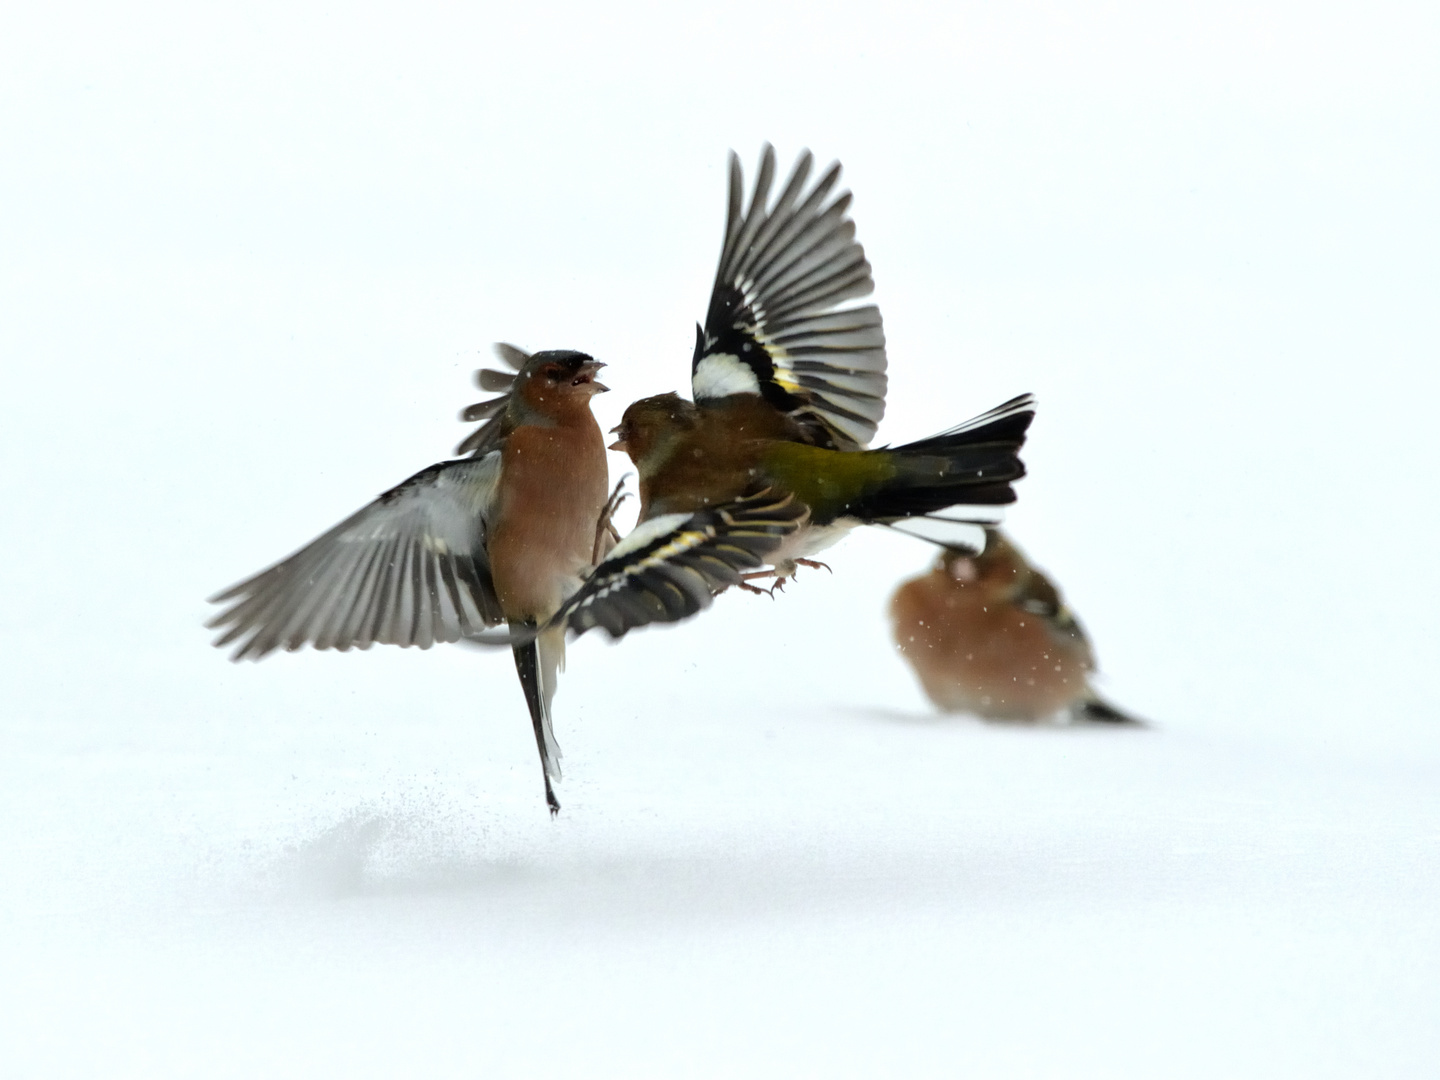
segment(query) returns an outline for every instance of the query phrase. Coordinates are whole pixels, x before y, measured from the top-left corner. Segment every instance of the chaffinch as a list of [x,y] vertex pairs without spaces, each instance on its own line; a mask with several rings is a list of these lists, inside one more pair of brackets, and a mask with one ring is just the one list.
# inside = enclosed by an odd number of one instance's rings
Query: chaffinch
[[[591,398],[608,389],[594,377],[603,365],[580,351],[558,350],[526,354],[510,345],[498,349],[518,373],[480,372],[481,387],[507,391],[500,397],[466,410],[466,418],[487,420],[461,447],[472,456],[433,465],[420,471],[291,556],[211,599],[228,606],[207,624],[224,630],[215,645],[240,641],[232,659],[261,658],[276,648],[363,649],[375,643],[422,647],[457,640],[503,620],[513,626],[534,627],[547,621],[578,588],[605,545],[608,478],[604,441],[590,408]],[[560,779],[559,750],[552,731],[551,706],[565,650],[562,628],[514,645],[515,664],[531,715],[551,812],[559,811],[551,780]]]
[[635,401],[624,413],[612,449],[627,452],[639,471],[640,520],[722,504],[759,490],[792,494],[810,516],[785,542],[772,559],[773,573],[782,581],[814,554],[860,523],[885,524],[979,550],[983,525],[997,520],[996,508],[1015,500],[1011,483],[1025,473],[1017,454],[1033,415],[1033,399],[1026,394],[937,436],[899,447],[865,451],[884,412],[886,355],[881,315],[875,306],[839,307],[874,290],[871,270],[847,213],[851,197],[847,191],[826,202],[840,175],[837,162],[806,192],[812,157],[802,153],[772,208],[768,204],[775,168],[774,150],[766,145],[748,207],[742,209],[743,178],[736,155],[730,155],[729,206],[724,243],[704,327],[698,327],[692,366],[693,403],[670,393]]
[[[438,463],[418,472],[289,557],[213,597],[212,602],[230,604],[207,625],[227,628],[214,644],[223,647],[243,638],[232,657],[258,659],[278,647],[367,648],[374,643],[422,646],[456,640],[472,629],[510,619],[525,621],[556,609],[566,578],[577,578],[593,562],[608,479],[602,438],[589,407],[591,397],[608,389],[594,378],[603,365],[583,353],[561,350],[527,354],[510,345],[496,348],[518,373],[480,372],[481,385],[505,384],[505,395],[466,410],[466,416],[488,421],[461,445],[472,456]],[[524,543],[542,530],[535,519],[551,518],[549,530],[528,553]]]
[[504,622],[539,749],[548,807],[558,813],[553,784],[562,774],[550,716],[558,669],[563,665],[566,629],[579,633],[598,624],[617,638],[634,626],[682,619],[709,604],[712,592],[738,580],[738,571],[758,566],[804,516],[789,500],[764,495],[694,514],[672,516],[635,531],[613,550],[603,438],[590,410],[590,399],[607,388],[594,377],[602,365],[583,353],[564,350],[529,354],[501,344],[496,351],[517,373],[483,370],[477,374],[481,388],[502,394],[463,410],[462,419],[485,421],[458,449],[469,456],[423,469],[285,560],[211,598],[227,606],[206,625],[224,630],[215,645],[239,642],[232,659],[259,659],[277,648],[364,649],[375,643],[416,646],[484,638],[484,628]]
[[928,573],[902,583],[891,600],[890,611],[897,648],[914,669],[927,695],[941,710],[969,712],[988,719],[1036,721],[1066,711],[1074,719],[1130,723],[1140,722],[1100,698],[1089,682],[1096,665],[1088,637],[1051,583],[1000,530],[990,529],[983,553],[946,550]]

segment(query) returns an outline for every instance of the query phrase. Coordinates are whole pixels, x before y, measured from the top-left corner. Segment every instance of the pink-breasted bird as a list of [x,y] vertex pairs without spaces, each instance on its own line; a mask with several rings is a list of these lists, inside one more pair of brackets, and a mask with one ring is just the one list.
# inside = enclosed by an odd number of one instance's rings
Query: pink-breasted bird
[[1067,712],[1072,719],[1130,723],[1139,722],[1098,696],[1090,682],[1097,664],[1087,635],[1054,586],[1000,530],[991,529],[983,552],[944,550],[929,572],[901,584],[891,599],[890,612],[896,646],[914,670],[930,700],[941,710],[968,712],[988,719],[1034,721]]
[[[460,446],[470,457],[443,462],[420,471],[288,558],[211,598],[227,606],[207,624],[224,630],[215,645],[238,643],[233,659],[260,658],[277,648],[364,649],[375,643],[428,648],[432,643],[457,641],[503,621],[516,628],[540,627],[576,592],[606,547],[608,472],[604,441],[590,408],[591,398],[608,389],[594,377],[602,365],[580,351],[558,350],[527,354],[510,346],[498,346],[499,354],[519,370],[512,376],[491,370],[479,373],[482,388],[507,392],[466,411],[466,418],[488,421]],[[564,653],[563,626],[514,645],[515,664],[528,705],[542,764],[547,802],[554,813],[559,807],[551,781],[560,779],[559,750],[552,731],[551,706]]]

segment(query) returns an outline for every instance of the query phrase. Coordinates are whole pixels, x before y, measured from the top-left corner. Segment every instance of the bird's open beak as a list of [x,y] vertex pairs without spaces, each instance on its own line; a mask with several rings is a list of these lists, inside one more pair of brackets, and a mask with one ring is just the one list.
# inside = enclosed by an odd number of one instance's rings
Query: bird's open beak
[[597,371],[607,365],[602,362],[592,360],[582,364],[576,376],[572,381],[572,386],[578,386],[589,384],[593,387],[595,393],[608,392],[610,388],[598,381],[595,377]]
[[[618,439],[607,447],[608,450],[619,452],[628,452],[628,446],[624,439]],[[618,425],[611,429],[609,433],[616,434],[620,432],[624,424]]]

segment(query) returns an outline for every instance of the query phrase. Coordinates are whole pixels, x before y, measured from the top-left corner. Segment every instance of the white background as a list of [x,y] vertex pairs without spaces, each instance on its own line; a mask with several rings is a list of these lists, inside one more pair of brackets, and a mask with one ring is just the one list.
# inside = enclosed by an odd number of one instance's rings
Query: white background
[[[1119,3],[1086,5],[607,5],[475,8],[294,4],[9,7],[0,36],[0,351],[4,374],[0,605],[0,1070],[7,1075],[1426,1076],[1440,1055],[1435,436],[1440,165],[1440,9],[1432,4]],[[722,232],[726,149],[753,163],[768,138],[786,166],[802,145],[844,161],[889,338],[891,389],[881,440],[919,438],[1027,389],[1042,401],[1012,532],[1061,583],[1094,637],[1111,697],[1156,722],[1149,731],[1002,728],[933,715],[889,645],[883,605],[895,582],[929,563],[925,546],[887,535],[853,536],[776,601],[729,595],[690,625],[575,644],[557,703],[565,813],[546,819],[530,730],[508,658],[455,649],[287,655],[237,667],[208,645],[205,597],[288,552],[409,473],[451,453],[490,341],[584,349],[611,364],[596,412],[607,429],[634,397],[683,387]]]

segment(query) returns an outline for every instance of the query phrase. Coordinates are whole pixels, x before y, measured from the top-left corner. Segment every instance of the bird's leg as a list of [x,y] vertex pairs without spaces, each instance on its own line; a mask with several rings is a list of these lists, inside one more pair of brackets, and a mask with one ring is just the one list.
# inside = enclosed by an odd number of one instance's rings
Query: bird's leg
[[595,539],[592,554],[592,565],[597,565],[619,539],[619,535],[613,524],[613,516],[618,507],[630,493],[623,491],[628,474],[618,482],[597,519]]
[[805,558],[797,558],[792,560],[796,566],[803,566],[811,568],[821,568],[825,569],[833,575],[833,571],[828,564],[821,561],[813,560]]

